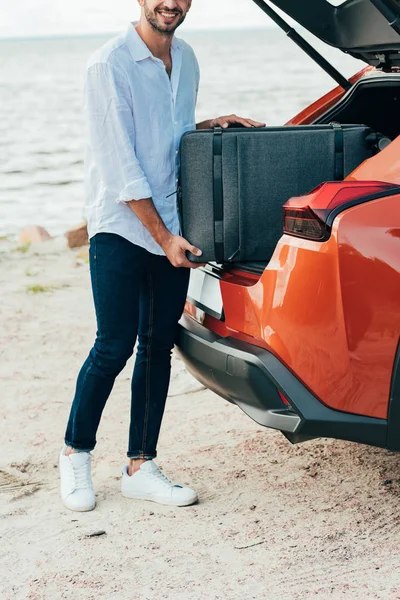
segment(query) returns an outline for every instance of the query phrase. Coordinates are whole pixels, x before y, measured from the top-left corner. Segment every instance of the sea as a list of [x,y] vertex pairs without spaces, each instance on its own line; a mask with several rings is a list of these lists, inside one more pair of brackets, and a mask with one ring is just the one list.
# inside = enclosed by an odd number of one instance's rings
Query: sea
[[[82,108],[83,85],[86,62],[91,53],[116,34],[98,36],[0,40],[0,235],[15,235],[23,227],[36,224],[45,227],[53,236],[60,235],[70,227],[80,223],[84,217],[83,159],[85,142],[85,127]],[[195,49],[201,68],[201,81],[197,110],[197,121],[233,113],[274,125],[281,125],[337,84],[278,29],[262,27],[253,30],[186,31],[180,35]],[[363,64],[336,49],[324,46],[317,41],[316,46],[346,77],[362,69]]]

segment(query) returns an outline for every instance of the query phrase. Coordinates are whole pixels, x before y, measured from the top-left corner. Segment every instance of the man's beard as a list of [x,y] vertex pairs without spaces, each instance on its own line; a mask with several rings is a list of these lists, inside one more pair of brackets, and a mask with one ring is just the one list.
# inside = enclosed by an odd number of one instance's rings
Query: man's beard
[[186,17],[186,14],[184,14],[180,11],[165,11],[170,12],[177,14],[178,18],[171,25],[159,24],[157,17],[157,13],[161,13],[162,8],[158,7],[155,11],[151,11],[148,7],[146,1],[144,4],[144,13],[147,20],[154,30],[162,35],[172,37],[176,29],[182,24]]

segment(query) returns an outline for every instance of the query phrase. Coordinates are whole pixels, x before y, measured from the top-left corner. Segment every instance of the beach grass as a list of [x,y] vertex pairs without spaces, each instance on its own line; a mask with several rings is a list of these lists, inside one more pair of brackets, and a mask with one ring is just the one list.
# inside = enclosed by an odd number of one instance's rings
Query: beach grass
[[34,284],[36,285],[27,285],[25,289],[27,293],[37,294],[42,293],[47,293],[55,291],[58,288],[54,286],[45,286],[38,284]]
[[14,250],[17,252],[24,254],[28,252],[31,246],[31,242],[29,241],[22,243],[17,246],[16,246]]
[[39,284],[36,284],[32,285],[28,285],[24,288],[26,293],[36,294],[45,293],[49,293],[66,288],[68,288],[71,286],[69,284],[55,285],[47,285],[47,286]]

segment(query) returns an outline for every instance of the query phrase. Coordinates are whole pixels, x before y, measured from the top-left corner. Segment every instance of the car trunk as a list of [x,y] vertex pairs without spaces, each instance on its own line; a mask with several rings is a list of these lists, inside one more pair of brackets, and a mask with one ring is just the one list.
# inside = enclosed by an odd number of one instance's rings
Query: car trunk
[[[335,106],[331,108],[314,122],[320,124],[329,123],[333,121],[341,123],[357,123],[366,125],[385,136],[391,140],[395,139],[400,133],[400,75],[390,74],[386,75],[378,75],[366,77],[355,84]],[[252,273],[261,274],[271,259],[272,253],[259,261],[238,262],[234,264],[222,266],[224,270],[238,269]],[[289,198],[282,196],[280,202],[282,206]]]
[[[295,43],[337,82],[346,92],[337,103],[323,114],[313,120],[304,120],[301,124],[327,124],[335,122],[345,125],[349,123],[364,125],[393,141],[400,133],[400,73],[396,74],[400,68],[400,0],[310,0],[303,2],[296,0],[253,0],[286,34]],[[365,76],[353,85],[318,53],[295,29],[284,20],[285,14],[324,42],[356,58],[376,67],[378,71],[372,75]],[[222,270],[240,270],[258,274],[262,273],[271,258],[279,237],[275,228],[271,238],[270,251],[260,260],[235,261],[231,264],[224,263]],[[285,181],[282,181],[282,194],[275,195],[273,213],[268,206],[269,219],[273,215],[274,222],[281,218],[282,205],[290,198],[285,193]],[[306,193],[318,184],[330,179],[329,175],[319,181],[315,181],[315,174],[310,180],[308,188],[302,171],[302,189],[297,192],[301,194]],[[316,158],[310,156],[310,165],[315,164]],[[271,168],[271,159],[264,168]],[[274,8],[283,11],[279,15]],[[256,164],[261,164],[258,156]]]

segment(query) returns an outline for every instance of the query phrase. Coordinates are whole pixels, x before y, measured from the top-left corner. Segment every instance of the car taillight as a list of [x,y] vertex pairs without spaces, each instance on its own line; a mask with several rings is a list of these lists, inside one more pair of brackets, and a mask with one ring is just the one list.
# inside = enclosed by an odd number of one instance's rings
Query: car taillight
[[339,208],[346,206],[358,200],[365,199],[373,199],[375,195],[379,195],[389,190],[398,189],[400,194],[400,187],[390,183],[370,181],[342,181],[340,182],[328,182],[320,185],[307,195],[300,196],[291,198],[283,207],[284,227],[284,232],[295,236],[317,241],[324,241],[328,239],[330,234],[330,227],[329,216]]

